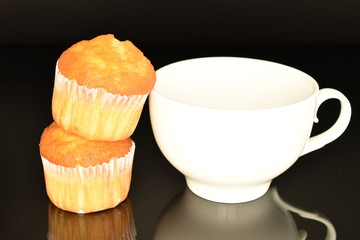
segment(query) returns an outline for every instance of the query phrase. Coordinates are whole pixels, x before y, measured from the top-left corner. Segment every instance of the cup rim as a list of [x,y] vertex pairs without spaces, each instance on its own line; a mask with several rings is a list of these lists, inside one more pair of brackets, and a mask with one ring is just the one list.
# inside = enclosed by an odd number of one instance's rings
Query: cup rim
[[235,108],[233,109],[204,106],[200,106],[195,104],[188,103],[172,97],[164,93],[157,88],[157,81],[153,88],[150,93],[150,97],[155,93],[156,93],[171,102],[190,107],[202,109],[210,109],[224,111],[255,111],[262,110],[277,109],[281,108],[288,107],[300,104],[310,99],[314,96],[319,92],[319,86],[316,80],[311,76],[305,72],[294,67],[277,62],[262,59],[245,57],[229,56],[212,56],[208,57],[191,58],[178,61],[170,63],[161,67],[156,70],[156,74],[176,65],[182,64],[193,61],[216,60],[243,60],[248,62],[252,61],[253,62],[264,63],[270,65],[278,66],[289,69],[302,75],[307,77],[305,79],[313,85],[312,93],[298,101],[291,103],[275,106],[270,107],[248,108]]

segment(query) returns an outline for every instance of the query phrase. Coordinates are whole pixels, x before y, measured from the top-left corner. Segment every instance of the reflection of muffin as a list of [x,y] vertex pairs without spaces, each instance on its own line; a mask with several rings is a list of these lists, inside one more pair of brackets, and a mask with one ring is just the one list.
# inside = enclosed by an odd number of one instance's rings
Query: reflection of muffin
[[91,40],[86,40],[78,42],[62,53],[57,63],[53,96],[52,109],[55,122],[66,130],[88,139],[111,141],[121,140],[131,136],[137,125],[143,106],[148,94],[155,84],[155,71],[152,65],[142,52],[129,41],[118,41],[112,34],[98,36]]
[[130,200],[127,199],[116,207],[105,211],[81,215],[63,211],[64,210],[59,209],[50,203],[48,207],[48,240],[97,240],[101,239],[116,240],[133,240],[136,236],[136,229]]
[[44,171],[47,193],[51,201],[61,209],[73,212],[80,213],[94,212],[114,207],[124,200],[127,196],[130,186],[133,159],[135,148],[134,142],[129,138],[119,141],[100,141],[88,140],[74,134],[65,131],[54,122],[49,127],[45,129],[41,137],[40,144],[40,152],[42,159]]

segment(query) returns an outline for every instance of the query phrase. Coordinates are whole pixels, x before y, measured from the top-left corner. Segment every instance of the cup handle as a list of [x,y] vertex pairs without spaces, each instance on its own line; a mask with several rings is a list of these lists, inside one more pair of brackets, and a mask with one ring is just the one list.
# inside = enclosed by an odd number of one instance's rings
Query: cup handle
[[[337,138],[344,132],[348,125],[350,121],[351,115],[351,105],[349,101],[342,93],[337,90],[329,88],[325,88],[320,90],[317,100],[316,112],[317,112],[321,104],[325,101],[329,99],[339,99],[341,108],[339,116],[335,123],[327,130],[315,136],[310,137],[301,155],[304,155],[308,153],[318,149],[333,141]],[[319,121],[317,117],[315,117],[314,122],[316,123]]]
[[[325,240],[335,240],[336,238],[336,231],[334,225],[326,218],[317,213],[312,213],[293,206],[281,199],[276,188],[274,186],[271,190],[271,195],[273,199],[274,199],[278,206],[282,207],[282,208],[299,215],[300,217],[308,219],[319,222],[325,225],[326,229],[326,235]],[[307,233],[304,229],[299,231],[299,236],[301,240],[305,240],[307,237]]]

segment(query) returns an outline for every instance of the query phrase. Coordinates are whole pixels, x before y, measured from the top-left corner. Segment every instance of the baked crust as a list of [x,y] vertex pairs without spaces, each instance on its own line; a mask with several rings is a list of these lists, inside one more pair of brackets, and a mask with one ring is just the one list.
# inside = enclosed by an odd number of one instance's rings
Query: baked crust
[[125,156],[129,151],[132,144],[131,138],[118,141],[95,141],[86,139],[66,131],[53,122],[50,126],[44,129],[40,141],[40,154],[51,163],[65,167],[73,167],[80,166],[84,167],[93,166],[107,162],[108,162],[113,158],[119,158]]
[[58,61],[59,71],[66,77],[71,80],[75,80],[79,85],[86,86],[90,88],[103,88],[113,94],[128,95],[143,94],[148,93],[154,86],[156,78],[155,70],[151,63],[135,45],[130,41],[119,41],[111,34],[101,35],[90,40],[84,40],[76,43],[62,53]]

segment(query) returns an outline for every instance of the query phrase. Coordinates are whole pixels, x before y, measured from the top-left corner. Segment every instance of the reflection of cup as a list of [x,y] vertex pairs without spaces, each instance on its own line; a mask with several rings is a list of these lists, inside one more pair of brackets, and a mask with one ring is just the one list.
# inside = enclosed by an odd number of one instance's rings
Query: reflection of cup
[[[319,148],[339,137],[347,127],[351,114],[351,106],[346,97],[335,89],[319,89],[317,82],[310,76],[294,68],[271,62],[253,59],[229,57],[213,57],[188,60],[174,63],[157,70],[157,81],[149,97],[150,117],[155,138],[161,151],[172,165],[184,174],[189,188],[198,195],[212,201],[232,203],[249,201],[258,198],[267,191],[272,180],[286,170],[302,155]],[[332,127],[323,133],[309,138],[313,123],[316,119],[316,112],[321,103],[330,98],[338,99],[341,104],[341,111],[338,119]]]
[[136,235],[136,230],[133,216],[131,203],[129,199],[126,200],[114,208],[99,212],[84,214],[77,214],[65,211],[58,208],[51,203],[49,203],[48,212],[48,239],[51,240],[97,240],[101,239],[122,240],[134,240]]
[[305,239],[307,234],[304,230],[299,231],[292,215],[290,211],[301,214],[307,213],[305,217],[324,223],[327,227],[327,236],[326,240],[336,240],[336,235],[335,230],[329,221],[314,214],[292,207],[284,202],[280,199],[275,188],[271,188],[266,194],[257,200],[245,203],[233,204],[215,203],[217,202],[207,201],[197,196],[187,189],[170,201],[161,214],[156,226],[154,236],[154,240],[162,240],[166,239],[179,240],[208,240],[217,239],[230,240],[234,239],[271,240],[295,240]]

